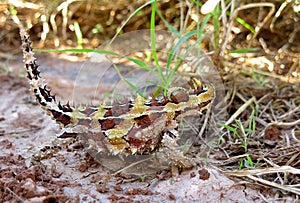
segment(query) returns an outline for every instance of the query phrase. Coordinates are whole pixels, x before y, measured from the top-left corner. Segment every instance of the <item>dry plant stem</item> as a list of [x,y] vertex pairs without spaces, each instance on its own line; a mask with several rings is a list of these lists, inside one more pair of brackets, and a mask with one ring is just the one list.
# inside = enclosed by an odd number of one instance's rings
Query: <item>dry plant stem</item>
[[[192,23],[189,23],[189,18],[190,16],[192,20],[192,14],[194,13],[193,8],[193,4],[188,2],[188,0],[186,0],[186,3],[185,3],[188,8],[187,15],[187,17],[185,19],[183,31],[181,33],[183,34],[189,31],[191,31],[195,29],[195,26],[199,26],[199,23],[193,20]],[[197,18],[198,19],[200,19],[200,15],[199,12],[200,11],[196,12]],[[196,10],[199,10],[199,8],[197,7],[198,9]],[[196,28],[196,29],[200,29],[198,28],[200,27]]]
[[264,126],[265,128],[268,124],[268,123],[262,119],[258,117],[255,117],[255,121]]
[[296,120],[292,122],[276,122],[276,121],[269,123],[267,127],[272,126],[274,125],[282,128],[286,128],[293,127],[300,124],[300,119],[298,120]]
[[257,25],[255,29],[256,32],[255,33],[251,39],[249,43],[248,47],[251,47],[253,41],[257,36],[259,34],[260,30],[264,25],[268,21],[275,11],[275,7],[274,4],[270,3],[258,3],[259,5],[259,7],[271,7],[271,9],[267,15],[264,19],[262,23]]
[[295,194],[300,195],[300,189],[297,188],[297,185],[283,185],[279,184],[269,181],[259,178],[255,177],[251,175],[247,175],[248,178],[252,179],[252,180],[268,186],[274,187],[279,189],[287,191]]
[[[226,163],[224,162],[229,163],[227,162],[229,158],[230,160],[230,157],[226,150],[224,148],[220,148],[223,152],[227,158],[228,159],[223,162],[223,163]],[[227,164],[223,164],[225,165]],[[230,161],[229,160],[229,162],[230,162]]]
[[74,2],[78,1],[80,0],[68,0],[62,3],[57,7],[55,12],[50,15],[50,23],[52,27],[54,33],[55,39],[54,38],[55,43],[55,46],[59,46],[59,40],[57,34],[57,27],[55,19],[56,15],[61,11],[62,11],[63,20],[62,25],[62,31],[63,39],[66,39],[66,29],[68,18],[67,14],[68,8],[69,5]]
[[271,107],[271,106],[273,102],[273,100],[270,100],[264,107],[262,111],[260,111],[259,117],[260,117],[264,116],[262,115],[265,114],[266,111],[272,108]]
[[[218,114],[215,115],[217,116],[224,113],[232,104],[232,101],[233,103],[237,90],[237,88],[236,83],[233,87],[233,88],[230,100],[228,104],[224,107],[222,109],[219,113],[218,111]],[[228,91],[225,97],[225,101],[227,101],[230,96],[230,92]],[[219,108],[218,104],[216,107],[217,108]],[[222,104],[224,103],[219,103]]]
[[180,4],[180,32],[182,35],[184,28],[184,11],[183,6],[184,8],[184,4],[183,0],[181,0],[179,4]]
[[[124,27],[129,21],[136,13],[135,12],[131,13],[128,17],[129,18],[124,19],[120,26],[118,27],[116,32],[112,39],[111,39],[107,45],[108,46],[110,46],[113,42],[115,39],[120,33]],[[145,7],[151,4],[152,2],[153,4],[153,0],[149,1],[138,8],[135,10],[140,10]]]
[[293,83],[297,83],[300,81],[297,78],[293,79],[292,79],[288,77],[277,75],[270,73],[262,71],[256,69],[255,68],[254,73],[262,74],[260,75],[268,76],[273,78],[280,79],[282,81]]
[[256,31],[252,38],[251,39],[248,45],[248,47],[251,47],[252,43],[252,42],[257,36],[263,26],[269,19],[273,14],[275,12],[275,8],[274,4],[270,3],[254,3],[250,4],[244,5],[236,9],[230,18],[230,22],[226,33],[225,36],[224,42],[220,53],[221,56],[224,56],[226,48],[233,23],[235,18],[236,18],[239,11],[251,8],[260,7],[271,7],[271,9],[267,15],[264,19],[262,23],[256,26],[255,31]]
[[297,68],[300,67],[300,61],[299,57],[300,59],[300,54],[297,54],[293,60],[293,64],[291,66],[289,71],[288,72],[288,77],[289,79],[288,82],[291,78],[292,80],[292,73],[297,71]]
[[300,111],[300,106],[297,106],[297,107],[280,116],[278,116],[278,119],[285,119],[291,116],[297,112],[298,111]]
[[291,134],[293,139],[297,142],[300,143],[300,140],[296,138],[295,131],[295,129],[293,129]]
[[[299,165],[300,161],[298,158],[298,161],[295,162],[294,165]],[[298,155],[299,155],[299,154],[298,153]]]
[[[263,100],[267,98],[271,95],[273,94],[271,93],[267,93],[269,94],[266,94],[258,100],[257,101],[258,104],[262,102]],[[271,99],[271,101],[272,101],[272,100]]]
[[[278,157],[279,158],[284,157],[288,157],[292,156],[296,153],[298,153],[297,148],[297,146],[285,146],[282,148],[278,149],[278,151],[282,151],[289,150],[293,149],[297,151],[293,151],[285,153],[283,153],[285,154]],[[287,165],[289,164],[284,164]]]
[[[224,125],[228,125],[232,123],[243,111],[244,113],[244,110],[254,102],[256,101],[255,97],[253,97],[250,99],[239,108],[228,120]],[[224,129],[223,125],[220,130],[223,130]]]
[[268,48],[267,44],[263,38],[259,38],[258,40],[260,43],[260,44],[265,52],[265,53],[270,54],[272,54],[272,51]]
[[41,39],[39,44],[41,45],[39,46],[43,46],[48,33],[49,33],[50,29],[47,21],[49,20],[47,19],[46,15],[42,15],[41,17],[41,21],[43,26],[42,25],[43,29],[42,27]]
[[255,181],[265,185],[270,186],[277,188],[300,195],[300,189],[296,187],[299,187],[299,183],[298,185],[282,185],[269,181],[259,178],[258,178],[253,175],[262,175],[274,173],[285,173],[300,174],[300,170],[290,166],[279,166],[281,167],[277,167],[262,169],[256,169],[239,171],[231,172],[222,172],[228,175],[239,177],[247,177]]
[[222,162],[223,165],[227,165],[231,163],[234,163],[238,161],[242,158],[244,158],[250,155],[248,154],[244,154],[232,157],[230,157],[227,153],[226,151],[226,154],[228,158],[229,159],[227,159],[223,161]]
[[20,8],[33,9],[37,10],[42,8],[42,5],[29,2],[17,1],[11,0],[10,2],[9,0],[9,5],[14,6],[12,7]]
[[290,146],[290,141],[289,137],[285,132],[284,134],[286,141],[286,146]]
[[283,45],[278,51],[278,53],[282,53],[283,51],[288,49],[294,41],[296,39],[297,35],[296,35],[300,30],[300,29],[297,25],[297,27],[295,26],[293,31],[290,35],[289,33],[289,37],[288,42]]
[[226,5],[224,0],[219,1],[221,2],[221,10],[222,10],[221,14],[220,18],[221,17],[224,30],[224,32],[226,32],[227,18],[226,14],[227,10],[229,7],[230,5],[232,9],[233,7],[234,9],[234,2],[236,1],[231,1],[226,7]]
[[277,19],[281,14],[281,13],[284,9],[291,1],[292,0],[287,0],[283,2],[275,14],[275,15],[272,20],[270,24],[270,29],[273,33],[274,31],[274,26],[275,22]]
[[292,157],[287,161],[285,165],[290,165],[294,162],[292,161],[296,161],[295,160],[300,154],[300,152],[294,152],[294,156],[293,154]]
[[208,120],[210,116],[209,116],[211,112],[211,108],[208,108],[207,112],[206,110],[206,114],[204,122],[199,133],[198,132],[198,137],[202,139],[202,136],[207,125],[208,121]]
[[296,163],[295,161],[295,165],[299,165],[300,164],[300,160],[299,159]]
[[276,164],[272,161],[268,159],[264,158],[262,159],[269,164],[274,167],[280,167],[280,166]]
[[[183,33],[187,28],[188,23],[190,15],[191,15],[193,7],[193,4],[186,0],[182,0],[180,3],[180,14],[181,12],[180,19],[181,17],[180,22],[180,33],[183,34]],[[184,8],[185,6],[188,7],[187,13],[185,19],[184,18]]]
[[260,193],[262,192],[259,192],[259,195],[261,199],[265,202],[269,202],[269,201],[265,196]]
[[243,98],[245,97],[241,94],[237,92],[236,95],[238,97],[244,102],[246,103],[248,100],[249,99]]
[[[275,111],[272,105],[269,110],[270,110],[271,114],[270,119],[275,121],[272,122],[277,122],[277,118],[275,114],[276,110],[275,108]],[[269,123],[269,125],[270,125],[270,124]],[[268,127],[268,126],[267,125],[267,127]]]
[[[274,181],[274,182],[279,181],[280,183],[280,185],[284,185],[284,181],[280,175],[278,174],[280,173],[277,173],[277,177]],[[284,175],[282,176],[285,176],[285,172]]]

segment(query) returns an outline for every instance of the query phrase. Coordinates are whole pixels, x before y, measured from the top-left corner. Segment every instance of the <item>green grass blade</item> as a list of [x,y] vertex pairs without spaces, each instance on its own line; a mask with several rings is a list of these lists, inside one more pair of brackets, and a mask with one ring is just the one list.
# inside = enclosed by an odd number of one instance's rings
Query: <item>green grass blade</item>
[[210,13],[206,15],[205,16],[201,24],[200,30],[203,34],[204,30],[204,29],[212,16],[212,14]]
[[165,95],[167,90],[170,86],[170,84],[172,79],[174,75],[177,71],[181,64],[183,60],[179,58],[179,60],[176,64],[175,66],[171,71],[167,78],[166,86],[165,87],[165,93],[164,91]]
[[203,4],[199,2],[197,1],[199,0],[195,1],[197,0],[189,0],[192,2],[196,5],[200,7],[202,7]]
[[234,133],[238,132],[237,131],[236,128],[234,128],[230,126],[224,124],[220,124],[221,126]]
[[153,3],[154,2],[156,2],[156,0],[149,0],[149,1],[142,5],[129,15],[129,16],[124,22],[118,29],[116,33],[113,38],[112,38],[108,44],[109,46],[112,43],[119,34],[123,28],[133,16],[140,12],[143,8]]
[[181,35],[179,31],[174,28],[162,15],[161,13],[157,8],[156,12],[159,17],[160,17],[167,27],[176,37],[180,38]]
[[122,79],[129,85],[131,89],[135,91],[136,93],[144,98],[145,98],[144,94],[134,85],[126,79],[124,78]]
[[170,66],[170,65],[180,46],[185,42],[192,36],[196,34],[199,35],[204,34],[199,30],[193,30],[195,31],[191,31],[182,36],[176,44],[171,51],[168,56],[167,63],[167,67],[169,70]]
[[[255,34],[255,28],[254,28],[243,19],[239,17],[236,17],[235,20],[243,26],[254,34]],[[226,13],[227,16],[230,16],[230,12],[228,10]]]
[[241,18],[237,17],[236,20],[238,23],[239,23],[254,34],[255,34],[255,29],[249,24],[244,20]]
[[252,53],[260,50],[258,49],[260,48],[254,48],[256,47],[252,48],[245,48],[233,50],[228,53],[233,54],[237,54],[248,53]]
[[74,23],[74,29],[77,40],[77,44],[78,48],[84,48],[82,47],[83,41],[83,37],[80,27],[79,23],[76,21]]
[[214,48],[217,49],[219,48],[219,40],[220,30],[220,26],[219,17],[221,12],[220,9],[219,3],[218,3],[215,8],[213,12],[213,17],[214,33]]
[[[195,31],[191,31],[182,36],[179,40],[175,45],[171,51],[168,55],[167,62],[167,70],[171,69],[170,68],[170,66],[176,55],[176,53],[179,49],[181,45],[187,41],[191,36],[196,35],[200,36],[204,33],[199,30],[193,30]],[[177,56],[178,61],[175,66],[170,72],[167,76],[167,78],[165,86],[165,91],[169,88],[171,81],[174,75],[180,66],[182,61],[184,59],[179,56]]]
[[158,61],[156,45],[155,32],[155,16],[157,8],[156,4],[156,0],[151,4],[152,6],[151,19],[150,23],[150,27],[151,45],[152,53],[153,57],[158,73],[159,76],[162,81],[165,81],[165,76],[164,78],[163,72],[160,66]]

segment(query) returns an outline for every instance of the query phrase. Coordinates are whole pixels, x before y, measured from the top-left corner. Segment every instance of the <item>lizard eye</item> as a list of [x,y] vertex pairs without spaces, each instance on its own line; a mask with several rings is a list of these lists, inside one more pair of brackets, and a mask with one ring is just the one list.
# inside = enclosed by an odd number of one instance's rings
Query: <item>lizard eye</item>
[[186,102],[189,101],[189,96],[187,91],[183,88],[179,87],[174,87],[176,88],[170,88],[168,91],[168,98],[170,102],[177,104],[182,102]]

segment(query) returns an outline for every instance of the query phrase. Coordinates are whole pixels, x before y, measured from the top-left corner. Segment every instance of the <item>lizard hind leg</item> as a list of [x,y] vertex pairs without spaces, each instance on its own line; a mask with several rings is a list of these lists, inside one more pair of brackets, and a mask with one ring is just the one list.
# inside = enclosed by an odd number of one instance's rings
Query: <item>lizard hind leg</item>
[[168,161],[171,166],[177,166],[181,168],[190,168],[194,166],[195,164],[193,160],[185,155],[183,150],[181,150],[176,141],[177,141],[178,137],[179,137],[178,132],[177,130],[171,130],[173,131],[165,132],[162,140],[162,144],[163,146],[160,150],[160,151],[165,159],[165,160],[169,160]]

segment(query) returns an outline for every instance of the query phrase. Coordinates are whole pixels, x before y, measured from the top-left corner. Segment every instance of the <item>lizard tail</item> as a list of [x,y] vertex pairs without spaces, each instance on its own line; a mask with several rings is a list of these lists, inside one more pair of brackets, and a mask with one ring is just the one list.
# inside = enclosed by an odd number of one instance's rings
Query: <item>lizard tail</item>
[[69,103],[65,105],[61,105],[61,103],[55,99],[55,96],[51,94],[49,89],[47,89],[47,85],[43,78],[40,77],[40,72],[31,46],[32,43],[28,33],[24,29],[20,29],[20,34],[22,42],[23,56],[23,60],[25,64],[25,68],[27,72],[27,76],[30,82],[31,89],[38,102],[41,106],[47,113],[49,115],[59,124],[64,127],[68,126],[73,123],[72,113],[74,110],[74,108],[70,107]]

